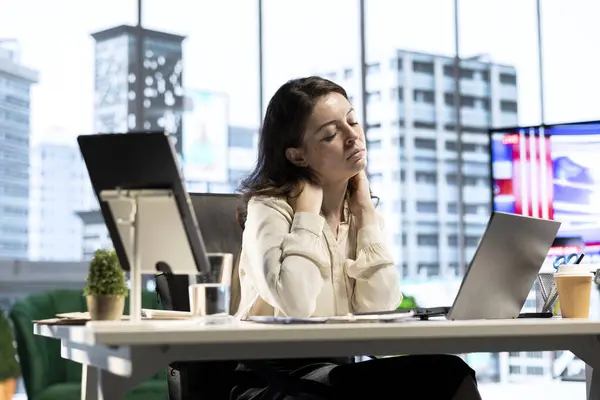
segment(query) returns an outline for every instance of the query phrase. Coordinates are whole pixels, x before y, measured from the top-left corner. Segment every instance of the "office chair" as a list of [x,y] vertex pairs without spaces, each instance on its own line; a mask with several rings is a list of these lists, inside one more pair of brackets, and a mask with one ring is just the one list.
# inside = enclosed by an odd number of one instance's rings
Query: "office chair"
[[[234,263],[231,292],[230,314],[234,314],[237,310],[239,303],[239,297],[238,254],[241,250],[242,238],[242,228],[237,218],[240,209],[245,209],[241,198],[235,194],[190,193],[192,203],[205,244],[208,253],[230,253],[234,255]],[[215,399],[228,398],[233,385],[232,371],[237,367],[237,361],[212,361],[208,362],[175,362],[168,367],[169,400]],[[177,275],[160,273],[155,276],[157,293],[162,306],[165,310],[189,311],[189,299],[188,295],[189,277],[185,275]]]

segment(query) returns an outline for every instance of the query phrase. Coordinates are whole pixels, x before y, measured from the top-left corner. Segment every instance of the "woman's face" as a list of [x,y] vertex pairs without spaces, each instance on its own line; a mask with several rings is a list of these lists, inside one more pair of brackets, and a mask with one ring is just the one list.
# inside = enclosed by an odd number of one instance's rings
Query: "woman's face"
[[356,113],[346,98],[338,93],[331,93],[319,99],[307,124],[302,147],[287,149],[286,156],[294,164],[312,168],[321,184],[333,184],[346,181],[364,169],[367,164],[366,149],[364,131],[358,123]]

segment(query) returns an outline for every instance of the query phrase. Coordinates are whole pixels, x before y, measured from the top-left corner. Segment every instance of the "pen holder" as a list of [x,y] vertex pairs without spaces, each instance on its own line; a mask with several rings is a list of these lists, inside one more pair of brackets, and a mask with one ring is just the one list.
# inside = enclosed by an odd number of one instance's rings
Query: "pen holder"
[[561,314],[558,300],[558,296],[556,295],[553,301],[544,308],[548,298],[551,294],[553,285],[555,281],[554,276],[554,272],[543,272],[538,274],[536,281],[535,287],[536,291],[536,309],[540,312],[552,312],[556,316],[560,316]]

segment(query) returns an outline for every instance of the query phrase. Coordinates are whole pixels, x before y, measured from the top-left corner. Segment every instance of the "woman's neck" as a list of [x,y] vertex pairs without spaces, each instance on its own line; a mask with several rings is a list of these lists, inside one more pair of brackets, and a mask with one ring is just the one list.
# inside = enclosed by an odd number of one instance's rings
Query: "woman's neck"
[[345,199],[347,187],[347,182],[343,182],[343,183],[327,185],[322,186],[323,192],[323,201],[321,210],[326,220],[341,222],[342,220]]

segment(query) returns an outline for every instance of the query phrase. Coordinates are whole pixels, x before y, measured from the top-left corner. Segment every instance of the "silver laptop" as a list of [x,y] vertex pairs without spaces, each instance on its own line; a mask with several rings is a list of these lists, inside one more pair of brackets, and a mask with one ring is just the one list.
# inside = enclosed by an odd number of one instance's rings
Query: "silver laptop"
[[561,222],[499,212],[493,212],[486,229],[461,285],[453,305],[445,316],[449,320],[494,319],[509,319],[518,317],[532,288],[538,273],[561,226]]

